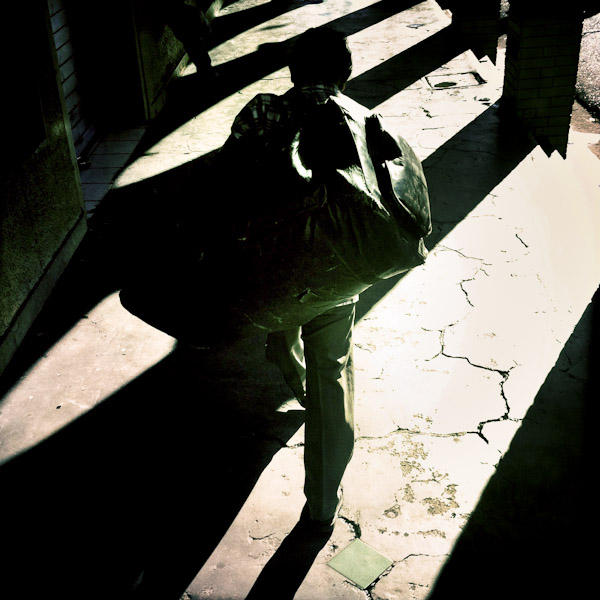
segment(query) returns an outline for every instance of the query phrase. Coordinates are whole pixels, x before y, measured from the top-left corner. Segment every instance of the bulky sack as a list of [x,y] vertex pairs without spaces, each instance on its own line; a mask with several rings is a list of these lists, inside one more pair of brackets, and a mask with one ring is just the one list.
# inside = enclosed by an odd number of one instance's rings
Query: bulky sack
[[221,189],[223,206],[232,207],[228,217],[234,225],[219,237],[219,242],[203,247],[202,253],[189,251],[192,233],[188,232],[176,256],[169,256],[157,274],[144,276],[121,292],[121,302],[132,313],[173,336],[200,346],[255,333],[275,331],[298,326],[361,292],[377,282],[421,265],[428,254],[423,239],[432,231],[427,186],[420,161],[404,139],[389,132],[381,118],[345,96],[337,95],[305,119],[286,146],[267,158],[259,153],[241,166],[226,162],[229,177]]

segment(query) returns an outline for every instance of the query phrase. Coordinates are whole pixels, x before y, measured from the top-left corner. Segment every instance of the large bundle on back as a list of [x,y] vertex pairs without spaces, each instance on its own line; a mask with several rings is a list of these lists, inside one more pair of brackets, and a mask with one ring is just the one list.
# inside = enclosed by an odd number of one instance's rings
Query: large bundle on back
[[405,140],[387,130],[381,118],[344,96],[337,94],[304,119],[283,148],[265,150],[257,148],[250,160],[224,153],[213,173],[218,184],[208,186],[223,211],[215,220],[210,244],[199,235],[199,219],[190,216],[181,223],[177,244],[161,259],[162,266],[141,275],[121,292],[121,301],[128,310],[167,333],[194,344],[204,345],[262,331],[276,331],[299,325],[378,282],[422,264],[427,254],[423,240],[430,232],[431,224],[427,186],[420,162]]

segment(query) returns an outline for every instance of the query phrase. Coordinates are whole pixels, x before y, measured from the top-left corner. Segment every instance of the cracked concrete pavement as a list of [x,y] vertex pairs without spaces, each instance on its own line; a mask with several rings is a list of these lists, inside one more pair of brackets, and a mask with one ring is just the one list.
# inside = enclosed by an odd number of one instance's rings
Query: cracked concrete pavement
[[[408,274],[375,286],[361,296],[355,333],[357,439],[354,456],[344,481],[344,505],[331,538],[321,546],[288,546],[303,504],[303,412],[272,367],[263,361],[260,338],[211,354],[172,350],[174,341],[127,314],[113,294],[87,312],[3,399],[3,458],[12,456],[108,399],[135,397],[135,381],[148,380],[144,402],[134,401],[135,412],[156,410],[156,452],[171,470],[181,457],[173,446],[202,450],[172,475],[178,527],[156,526],[142,535],[151,559],[138,567],[143,581],[165,590],[181,562],[190,561],[183,598],[234,600],[253,596],[313,600],[461,598],[484,595],[530,598],[533,590],[578,589],[570,577],[581,562],[563,557],[566,545],[579,542],[579,505],[586,493],[578,476],[586,464],[586,400],[592,377],[591,359],[594,295],[600,281],[600,164],[589,148],[600,134],[572,131],[567,159],[545,153],[517,132],[502,129],[498,105],[502,84],[502,51],[497,64],[448,47],[448,19],[436,2],[377,2],[370,0],[276,3],[244,0],[225,6],[214,27],[237,27],[243,12],[253,24],[211,49],[212,62],[227,75],[226,67],[308,28],[330,22],[347,31],[356,66],[347,94],[377,110],[407,139],[422,160],[430,188],[434,226],[427,263]],[[290,85],[288,72],[274,62],[274,69],[184,120],[161,131],[122,174],[115,187],[123,187],[214,150],[223,142],[235,113],[258,91],[284,92]],[[393,565],[365,590],[353,584],[327,565],[328,561],[357,537],[391,560]],[[440,75],[447,78],[476,72],[478,84],[434,89],[426,77]],[[139,478],[160,478],[164,470],[150,464]],[[199,414],[186,408],[190,397],[203,404]],[[24,402],[36,415],[20,416]]]

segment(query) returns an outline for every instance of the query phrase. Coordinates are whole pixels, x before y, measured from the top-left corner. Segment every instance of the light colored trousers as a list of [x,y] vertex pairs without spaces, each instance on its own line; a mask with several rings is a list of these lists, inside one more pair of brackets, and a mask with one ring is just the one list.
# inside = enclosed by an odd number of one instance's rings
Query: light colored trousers
[[355,315],[355,303],[335,307],[318,316],[300,328],[268,334],[266,350],[268,359],[279,367],[287,383],[306,408],[304,461],[305,465],[305,483],[304,490],[312,519],[327,520],[334,516],[341,500],[341,481],[354,450],[354,380],[352,335]]

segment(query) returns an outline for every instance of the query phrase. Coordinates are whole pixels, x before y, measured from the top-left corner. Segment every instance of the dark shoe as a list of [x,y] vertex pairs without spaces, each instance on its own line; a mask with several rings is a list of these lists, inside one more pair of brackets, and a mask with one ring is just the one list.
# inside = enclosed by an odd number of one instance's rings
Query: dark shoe
[[315,519],[311,517],[308,503],[305,504],[302,510],[299,522],[313,532],[319,534],[332,533],[335,525],[335,523],[343,504],[343,493],[340,488],[340,495],[338,503],[334,513],[330,518],[324,519]]
[[334,529],[336,515],[331,519],[323,520],[313,519],[310,515],[308,504],[305,504],[300,516],[299,524],[305,528],[305,530],[313,534],[321,535],[322,534],[331,534]]
[[306,395],[305,393],[301,395],[303,396],[296,395],[296,399],[301,406],[301,407],[306,408]]

